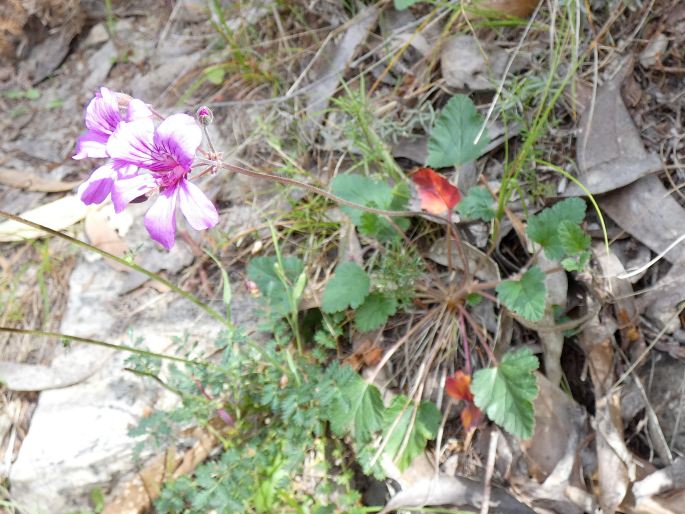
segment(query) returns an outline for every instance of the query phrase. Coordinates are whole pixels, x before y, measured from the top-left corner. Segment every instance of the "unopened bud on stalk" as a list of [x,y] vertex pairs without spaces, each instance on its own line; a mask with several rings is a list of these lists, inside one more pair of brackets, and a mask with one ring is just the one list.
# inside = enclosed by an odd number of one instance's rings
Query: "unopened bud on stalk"
[[213,114],[211,110],[206,106],[202,106],[196,111],[196,116],[201,125],[207,126],[213,122]]

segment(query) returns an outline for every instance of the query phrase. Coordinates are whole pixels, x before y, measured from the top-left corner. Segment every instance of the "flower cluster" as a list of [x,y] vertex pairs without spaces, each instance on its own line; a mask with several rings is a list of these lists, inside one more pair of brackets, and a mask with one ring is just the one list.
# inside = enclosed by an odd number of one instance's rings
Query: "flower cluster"
[[169,250],[175,243],[177,205],[192,228],[199,230],[211,228],[218,222],[218,213],[213,204],[189,178],[195,155],[202,141],[202,130],[191,116],[184,114],[174,114],[164,119],[155,128],[153,112],[144,102],[102,87],[86,108],[85,123],[87,130],[78,140],[74,159],[103,158],[108,161],[93,171],[88,180],[79,187],[78,195],[85,204],[100,204],[110,195],[116,212],[121,212],[130,202],[143,201],[158,191],[158,197],[145,215],[145,225],[152,238]]

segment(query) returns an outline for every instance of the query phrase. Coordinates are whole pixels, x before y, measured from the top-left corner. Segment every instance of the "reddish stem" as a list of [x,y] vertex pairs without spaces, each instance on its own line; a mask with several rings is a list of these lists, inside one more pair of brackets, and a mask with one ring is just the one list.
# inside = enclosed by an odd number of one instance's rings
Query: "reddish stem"
[[459,325],[462,339],[463,349],[465,360],[465,367],[467,375],[471,376],[472,372],[470,350],[466,330],[466,326],[463,313],[464,309],[459,308]]
[[461,306],[458,308],[463,315],[465,319],[471,326],[476,334],[477,338],[483,347],[493,364],[497,366],[497,359],[492,349],[485,339],[481,335],[480,331],[481,329],[473,318],[468,312],[468,311]]

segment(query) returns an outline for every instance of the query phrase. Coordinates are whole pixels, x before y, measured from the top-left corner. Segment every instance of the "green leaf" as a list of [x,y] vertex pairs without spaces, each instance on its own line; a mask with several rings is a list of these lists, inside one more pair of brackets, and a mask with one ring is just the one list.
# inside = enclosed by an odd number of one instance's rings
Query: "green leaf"
[[591,254],[589,251],[585,251],[575,256],[565,258],[561,260],[561,264],[564,269],[569,272],[573,271],[578,272],[584,270],[590,260]]
[[383,325],[390,316],[394,315],[397,309],[397,302],[396,298],[387,296],[379,292],[373,292],[367,296],[363,304],[355,311],[355,324],[358,330],[364,332],[373,330]]
[[423,0],[394,0],[394,8],[399,11],[404,10],[418,3]]
[[357,445],[362,446],[371,441],[373,435],[383,428],[384,416],[385,409],[378,388],[362,379],[358,374],[353,372],[345,383],[340,386],[339,394],[334,400],[327,412],[332,432],[339,437],[344,436],[347,432],[351,432]]
[[349,261],[339,264],[333,276],[328,282],[323,293],[321,305],[322,310],[327,313],[332,313],[341,311],[349,307],[355,309],[363,303],[369,292],[370,286],[370,281],[368,275],[360,266],[353,262]]
[[25,98],[29,100],[35,100],[39,98],[41,94],[40,91],[34,88],[30,88],[26,91],[25,96]]
[[482,302],[483,298],[480,294],[476,293],[471,293],[466,296],[466,304],[471,307],[474,307],[478,305]]
[[222,297],[225,309],[226,309],[226,319],[231,320],[230,311],[232,295],[230,280],[228,274],[226,270],[219,260],[208,250],[204,250],[207,255],[212,259],[220,270],[222,278],[223,288],[223,293]]
[[441,112],[431,132],[428,144],[428,155],[427,164],[432,167],[437,168],[460,165],[475,160],[482,152],[489,142],[488,131],[484,131],[478,142],[474,142],[484,122],[470,98],[464,95],[455,95],[448,102]]
[[591,239],[578,224],[575,224],[568,220],[563,220],[558,227],[558,233],[561,244],[564,250],[567,255],[576,255],[585,251],[590,247]]
[[290,283],[285,285],[278,275],[275,267],[278,262],[276,256],[262,256],[252,260],[248,266],[248,275],[249,279],[256,283],[261,293],[274,314],[281,316],[285,316],[290,313],[290,296],[293,287],[297,282],[303,271],[304,266],[301,260],[294,256],[288,256],[283,259],[284,274],[286,278]]
[[545,275],[538,266],[533,266],[521,276],[520,280],[505,280],[496,287],[498,298],[507,308],[525,318],[532,321],[537,321],[541,319],[544,313],[546,296]]
[[397,465],[401,471],[410,465],[414,458],[424,451],[427,441],[435,438],[441,421],[441,413],[432,402],[422,401],[419,405],[414,419],[413,412],[414,406],[404,394],[394,398],[392,403],[385,412],[385,422],[384,437],[386,441],[385,452]]
[[457,210],[463,218],[469,220],[476,219],[480,219],[487,222],[493,220],[496,215],[495,203],[492,196],[485,187],[471,187],[467,195],[461,200],[457,206]]
[[562,222],[566,221],[573,225],[580,225],[585,217],[586,204],[581,198],[571,198],[562,201],[550,208],[546,208],[538,214],[531,217],[528,221],[526,232],[529,238],[533,241],[541,245],[549,259],[556,260],[561,259],[565,253],[563,245],[560,238],[559,229]]
[[527,347],[507,353],[497,367],[479,370],[474,373],[471,385],[471,390],[474,395],[474,402],[491,419],[513,435],[526,439],[532,436],[535,423],[533,401],[538,393],[536,378],[533,372],[540,366],[537,359]]
[[[339,175],[334,178],[331,183],[331,189],[332,193],[346,200],[369,207],[379,208],[383,209],[390,205],[393,199],[392,189],[387,183],[381,182],[377,182],[365,176],[353,174]],[[361,216],[364,211],[346,206],[341,205],[341,209],[349,216],[354,224],[357,225],[361,222]]]
[[[390,210],[404,210],[409,198],[409,190],[407,184],[399,184],[392,189],[386,182],[378,182],[361,175],[349,174],[336,176],[331,183],[331,191],[336,195],[346,200],[369,207]],[[349,216],[354,225],[358,227],[361,233],[385,241],[398,237],[396,231],[384,217],[347,206],[341,205],[340,209]],[[395,218],[394,221],[401,229],[406,230],[409,225],[409,220],[405,218]]]
[[219,85],[223,84],[224,79],[225,75],[225,70],[223,67],[219,67],[213,66],[215,67],[210,67],[204,70],[204,74],[206,79],[210,82],[215,85]]

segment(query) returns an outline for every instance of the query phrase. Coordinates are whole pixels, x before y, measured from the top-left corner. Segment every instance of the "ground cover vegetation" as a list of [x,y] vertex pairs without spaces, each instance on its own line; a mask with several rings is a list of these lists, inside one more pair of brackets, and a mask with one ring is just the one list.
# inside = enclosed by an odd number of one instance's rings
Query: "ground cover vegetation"
[[[341,2],[334,11],[346,19],[332,32],[300,2],[274,2],[269,23],[232,24],[235,8],[210,0],[204,12],[213,28],[210,50],[183,83],[174,106],[156,104],[154,97],[133,96],[102,83],[85,108],[85,130],[77,140],[72,159],[96,164],[75,195],[86,205],[112,204],[116,214],[145,203],[143,224],[150,238],[168,251],[188,240],[183,223],[202,233],[194,244],[199,279],[180,288],[176,280],[138,265],[135,248],[121,255],[3,209],[0,214],[16,224],[50,235],[51,239],[12,243],[38,260],[38,328],[26,326],[17,292],[23,268],[1,288],[3,335],[55,337],[64,345],[102,345],[128,354],[125,371],[171,394],[174,408],[147,413],[130,431],[142,467],[151,454],[162,455],[162,474],[139,509],[162,514],[221,512],[353,513],[403,511],[420,512],[488,512],[556,512],[621,511],[631,502],[626,491],[638,478],[607,478],[630,468],[614,441],[626,452],[654,461],[648,447],[661,429],[630,426],[634,438],[627,446],[607,404],[616,395],[615,368],[628,375],[644,360],[644,336],[625,332],[632,318],[613,326],[624,339],[599,357],[600,310],[614,305],[593,282],[626,276],[607,271],[600,255],[610,255],[611,231],[595,183],[580,174],[569,144],[579,122],[580,95],[588,105],[601,97],[578,78],[597,76],[606,36],[618,16],[646,11],[628,1],[592,5],[578,0],[551,2]],[[180,334],[169,352],[154,351],[142,337],[125,343],[58,332],[52,319],[58,307],[49,294],[55,262],[71,263],[82,254],[95,253],[139,273],[189,302],[222,326],[214,342],[201,344]],[[211,187],[223,181],[257,188],[249,205],[258,208],[258,223],[231,234],[222,228],[221,215],[233,202],[212,201]],[[230,153],[214,130],[240,102],[258,107],[251,132]],[[211,449],[177,474],[172,466],[180,438],[199,429]],[[448,461],[455,455],[460,476],[476,477],[477,501],[440,481]],[[235,296],[244,292],[260,307],[257,328],[234,322]],[[511,469],[496,465],[505,448],[527,462],[526,480],[542,478],[536,487],[524,487]],[[563,457],[599,475],[565,473],[558,484],[546,481]],[[583,411],[570,422],[567,437],[543,442],[541,433],[553,431],[554,422]],[[597,446],[594,465],[580,462],[581,434]],[[448,77],[480,57],[489,65],[460,80]],[[111,512],[100,490],[92,490],[92,512]],[[473,43],[475,58],[449,53],[456,37],[459,52]],[[107,27],[116,34],[117,16],[107,2]],[[338,44],[322,66],[316,60],[336,37]],[[11,93],[16,100],[35,101],[34,89]],[[663,465],[673,464],[671,450],[655,450]],[[395,494],[372,494],[375,486],[388,483]],[[549,465],[531,447],[559,457]],[[517,486],[517,500],[494,484]],[[405,478],[414,469],[431,487]],[[574,362],[584,353],[588,361],[583,369]],[[571,487],[583,494],[561,498]],[[597,431],[590,436],[587,410]],[[559,183],[578,191],[565,195]],[[8,498],[6,509],[21,512]],[[261,9],[246,3],[238,10]]]

